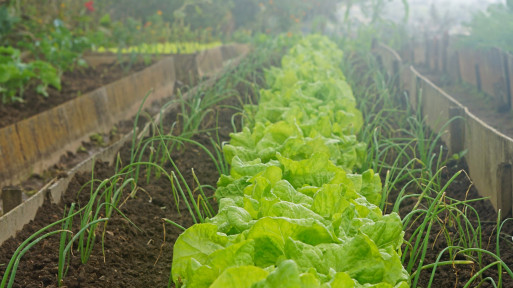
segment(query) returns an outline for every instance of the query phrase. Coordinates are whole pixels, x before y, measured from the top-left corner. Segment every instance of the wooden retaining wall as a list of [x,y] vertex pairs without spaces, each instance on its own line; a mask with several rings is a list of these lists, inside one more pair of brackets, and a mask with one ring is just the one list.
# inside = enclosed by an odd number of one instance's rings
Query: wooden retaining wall
[[140,72],[131,75],[39,114],[6,127],[0,129],[0,186],[15,184],[34,173],[40,173],[58,161],[61,155],[68,151],[75,151],[92,133],[106,133],[117,123],[122,120],[130,119],[138,109],[142,98],[149,90],[154,89],[147,103],[172,95],[175,79],[174,59],[166,58]]
[[472,49],[458,45],[456,36],[445,35],[430,38],[426,37],[422,43],[412,43],[403,49],[401,54],[407,56],[404,60],[417,66],[421,66],[435,72],[447,73],[452,80],[459,81],[469,84],[493,98],[498,112],[508,112],[512,110],[513,80],[513,56],[509,53],[496,48],[480,49]]
[[[465,157],[472,181],[482,196],[488,197],[496,210],[500,209],[503,217],[510,215],[513,209],[513,139],[499,132],[476,117],[464,106],[412,67],[402,62],[398,54],[388,47],[381,44],[375,48],[387,73],[392,77],[399,75],[398,87],[408,95],[413,109],[420,108],[428,126],[434,131],[444,131],[442,138],[452,154],[467,150]],[[474,68],[480,64],[481,69],[498,78],[486,77],[481,78],[481,88],[486,89],[491,89],[490,83],[500,83],[503,72],[490,72],[498,60],[494,54],[485,59],[481,59],[471,52],[467,51],[460,51],[458,60],[460,64],[459,72],[462,80],[478,84],[480,70]],[[437,67],[449,69],[451,63],[443,64],[439,62]],[[390,66],[395,62],[401,63],[399,69]],[[419,56],[417,60],[426,59]],[[431,62],[432,65],[441,60]],[[398,74],[390,74],[393,70]],[[495,88],[502,84],[495,84]],[[420,100],[421,106],[417,105]]]
[[[62,194],[66,191],[71,180],[76,173],[90,171],[92,166],[96,160],[112,162],[116,156],[120,148],[127,142],[132,140],[133,134],[131,132],[116,142],[93,155],[79,164],[74,168],[67,172],[67,177],[57,179],[49,183],[26,201],[9,212],[0,217],[0,245],[10,237],[15,235],[19,231],[34,218],[37,212],[38,208],[42,206],[44,202],[48,200],[56,203],[60,202]],[[231,52],[225,53],[215,53],[209,55],[222,55],[222,61],[217,61],[210,62],[219,64],[221,66],[216,66],[209,64],[205,66],[211,70],[203,70],[203,73],[210,73],[211,78],[207,81],[202,83],[184,95],[184,99],[188,99],[190,95],[194,95],[196,89],[200,86],[211,86],[223,72],[237,65],[240,61],[249,51],[249,46],[243,45],[230,45]],[[138,138],[142,137],[148,134],[150,122],[138,134]],[[164,115],[165,111],[162,113],[158,113],[154,118],[154,122],[157,123],[160,116]],[[176,103],[165,108],[167,112],[180,104]],[[172,62],[172,57],[167,57],[165,63]],[[141,102],[143,98],[138,98],[137,103]],[[123,91],[128,92],[124,88]],[[171,94],[166,95],[171,97]]]
[[[186,54],[162,54],[154,55],[152,54],[140,55],[131,61],[143,61],[147,58],[155,60],[160,60],[164,58],[173,57],[175,64],[175,69],[177,72],[175,76],[177,80],[186,85],[194,86],[200,78],[207,77],[211,74],[219,70],[219,67],[222,67],[224,62],[234,59],[248,51],[248,46],[243,44],[232,44],[216,47],[196,53]],[[130,61],[131,55],[124,55],[120,56],[113,53],[96,53],[87,53],[85,56],[89,65],[94,66],[105,64],[109,64],[119,60],[120,57],[123,60]]]
[[[82,141],[88,140],[91,134],[108,132],[114,125],[123,120],[127,120],[134,116],[138,110],[143,98],[148,92],[152,91],[148,99],[145,103],[145,107],[157,100],[172,96],[176,80],[189,84],[194,84],[199,79],[213,75],[221,71],[224,63],[237,56],[246,53],[249,48],[244,45],[232,45],[225,47],[218,47],[189,55],[176,55],[164,57],[152,66],[72,100],[37,115],[0,129],[0,187],[16,184],[33,174],[42,172],[58,161],[60,157],[68,151],[76,151],[81,145]],[[101,63],[113,62],[118,59],[115,55],[92,55],[85,58],[94,65]]]

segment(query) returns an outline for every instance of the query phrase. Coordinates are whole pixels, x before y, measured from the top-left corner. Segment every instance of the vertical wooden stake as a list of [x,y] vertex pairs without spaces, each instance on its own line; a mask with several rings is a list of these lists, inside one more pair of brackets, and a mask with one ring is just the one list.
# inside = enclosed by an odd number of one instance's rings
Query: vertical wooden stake
[[457,77],[457,83],[461,83],[462,81],[462,74],[461,69],[462,71],[461,65],[460,54],[457,50],[454,54],[455,54],[455,58],[457,67],[456,75]]
[[511,87],[512,83],[510,83],[510,73],[513,73],[513,71],[509,71],[509,65],[508,60],[509,54],[505,53],[503,53],[503,58],[502,62],[503,68],[507,93],[506,92],[507,102],[507,106],[508,110],[511,110],[512,106],[512,102]]
[[[410,102],[414,111],[417,111],[420,105],[419,102],[421,103],[422,99],[422,87],[423,89],[422,84],[421,78],[416,74],[418,73],[414,73],[414,82],[415,84],[414,93],[412,93],[410,100]],[[421,113],[422,109],[421,111],[417,112]]]
[[377,48],[379,42],[377,38],[373,38],[371,41],[371,49],[374,50]]
[[400,79],[401,75],[400,74],[400,62],[397,60],[393,60],[392,65],[393,75],[395,78],[394,85],[396,89],[399,89],[400,87]]
[[437,37],[436,36],[433,40],[433,48],[432,67],[431,67],[434,71],[439,72],[439,38]]
[[448,32],[445,32],[443,36],[443,40],[441,46],[441,70],[443,73],[447,73],[447,61],[448,55],[449,37]]
[[430,68],[430,62],[432,57],[431,52],[431,43],[429,40],[429,38],[426,33],[424,36],[424,43],[425,53],[424,57],[425,62],[423,63],[422,63],[425,68],[426,66],[429,70]]
[[400,73],[400,61],[396,60],[393,60],[392,66],[394,81],[394,88],[396,89],[396,93],[394,94],[397,101],[399,103],[403,104],[404,100],[403,96],[402,98],[403,93],[401,85],[401,79],[402,75]]
[[513,207],[512,196],[513,183],[512,164],[510,163],[500,163],[497,168],[497,195],[498,209],[501,209],[501,218],[503,219],[510,216]]
[[482,91],[482,88],[481,77],[479,64],[475,64],[475,76],[477,89],[480,91]]
[[13,209],[22,203],[22,191],[20,188],[11,186],[9,187],[3,187],[2,191],[3,213],[5,214]]
[[[461,152],[464,150],[465,134],[465,127],[464,118],[463,118],[465,114],[463,108],[459,106],[453,106],[449,108],[449,117],[451,122],[449,127],[450,139],[450,153],[452,154]],[[457,117],[457,120],[452,118]]]

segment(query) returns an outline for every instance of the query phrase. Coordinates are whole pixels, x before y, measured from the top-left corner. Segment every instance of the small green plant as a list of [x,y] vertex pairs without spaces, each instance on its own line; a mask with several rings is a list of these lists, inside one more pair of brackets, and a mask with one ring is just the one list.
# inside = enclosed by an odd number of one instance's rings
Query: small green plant
[[[81,262],[85,263],[89,260],[92,250],[100,234],[103,249],[108,221],[116,214],[130,221],[119,209],[130,197],[135,197],[139,191],[143,191],[140,185],[144,179],[138,172],[143,167],[168,181],[170,189],[179,209],[179,200],[183,199],[188,211],[192,216],[195,223],[202,223],[207,218],[213,217],[215,211],[208,201],[212,198],[207,190],[215,190],[212,186],[201,184],[194,171],[192,171],[195,187],[190,186],[172,158],[173,147],[181,142],[194,144],[204,150],[215,163],[221,156],[221,145],[217,128],[208,130],[216,133],[216,140],[212,139],[215,144],[217,150],[212,152],[206,147],[191,139],[191,134],[175,136],[168,131],[164,132],[164,122],[153,123],[154,131],[147,139],[139,139],[138,121],[143,114],[142,107],[151,90],[144,99],[137,114],[134,124],[131,155],[128,164],[122,164],[120,156],[116,159],[114,176],[104,179],[97,179],[93,167],[90,181],[82,186],[80,193],[89,193],[88,201],[81,207],[77,204],[72,204],[64,213],[64,218],[43,228],[32,235],[20,245],[7,266],[5,273],[0,282],[0,288],[9,288],[13,286],[16,273],[22,256],[44,238],[56,235],[60,237],[59,250],[59,260],[57,273],[58,285],[63,285],[62,280],[66,275],[71,255],[79,256]],[[214,109],[210,106],[202,106],[208,104],[213,105],[224,99],[213,92],[233,95],[232,87],[240,84],[242,78],[253,79],[258,77],[254,75],[262,72],[258,69],[270,60],[269,51],[263,49],[258,58],[250,57],[243,62],[243,71],[235,69],[229,71],[229,75],[219,80],[220,85],[211,91],[198,94],[201,98],[194,101],[200,101],[202,109]],[[157,157],[150,157],[150,161],[144,161],[143,151],[153,149],[173,167],[172,171],[167,170]],[[219,162],[218,168],[220,173],[227,170],[226,163]],[[168,218],[163,220],[184,230],[186,229]],[[122,196],[128,193],[127,197],[123,200]],[[175,125],[171,124],[171,133]],[[205,131],[198,129],[195,133]],[[74,224],[79,228],[73,228]],[[259,89],[252,87],[255,91]]]
[[43,96],[48,97],[47,88],[50,85],[58,89],[61,89],[60,78],[55,68],[46,62],[38,60],[27,63],[22,62],[19,50],[12,47],[0,47],[0,92],[2,96],[2,103],[5,104],[15,102],[23,102],[23,96],[26,89],[33,83],[36,85],[36,91]]
[[96,133],[89,136],[90,141],[97,145],[101,147],[103,147],[107,146],[107,144],[104,139],[104,136],[100,133]]
[[[343,65],[348,79],[356,93],[366,124],[360,136],[360,140],[368,144],[367,163],[362,167],[371,167],[385,178],[380,206],[384,211],[403,212],[403,230],[407,230],[401,260],[410,276],[411,287],[420,287],[421,274],[426,272],[432,274],[426,287],[434,287],[435,272],[443,266],[466,266],[473,270],[473,276],[465,280],[464,287],[478,287],[486,282],[495,287],[502,287],[504,278],[513,276],[509,267],[500,257],[499,237],[497,236],[495,252],[489,249],[483,239],[483,223],[477,211],[473,206],[474,202],[486,200],[482,198],[459,200],[449,197],[446,193],[455,181],[463,174],[464,170],[442,177],[447,171],[446,162],[450,159],[460,159],[466,152],[462,151],[452,156],[443,154],[444,149],[438,146],[443,132],[452,121],[459,120],[455,117],[442,125],[439,132],[428,130],[419,105],[415,111],[410,108],[410,104],[399,97],[393,79],[387,79],[372,55],[367,42],[360,39],[355,41],[348,40],[344,41],[347,55]],[[438,255],[434,262],[426,256],[438,241],[447,245]],[[497,235],[501,229],[508,220],[501,222],[497,220]]]
[[513,52],[513,3],[509,0],[506,4],[498,3],[490,5],[486,11],[479,11],[473,15],[472,19],[467,25],[470,31],[470,35],[460,37],[460,44],[468,46],[472,48],[499,48],[509,52]]
[[83,67],[88,65],[82,58],[83,52],[92,48],[92,44],[88,38],[84,36],[76,36],[67,28],[61,20],[55,19],[53,23],[53,29],[48,33],[40,35],[40,40],[36,41],[33,45],[27,45],[27,48],[31,49],[33,55],[47,61],[59,69],[60,74],[66,71],[73,71],[78,66]]
[[[91,197],[85,206],[75,211],[76,204],[73,203],[65,214],[64,218],[46,226],[35,233],[25,240],[17,249],[8,264],[4,274],[0,283],[0,288],[10,288],[13,286],[16,273],[20,260],[24,254],[42,240],[53,235],[60,235],[58,273],[58,285],[62,286],[62,279],[65,275],[67,270],[66,258],[70,256],[71,250],[74,244],[78,241],[77,249],[78,249],[82,263],[87,262],[94,246],[96,239],[96,230],[99,223],[107,223],[111,216],[113,211],[116,211],[130,223],[136,227],[117,207],[122,192],[132,180],[125,177],[125,174],[121,173],[103,181],[95,180],[93,174],[93,179],[82,187],[84,190],[89,184],[91,187]],[[77,216],[80,220],[80,226],[78,232],[73,233],[72,228],[73,220]],[[52,228],[61,224],[61,229],[53,230]],[[95,189],[93,184],[97,184],[99,186]],[[102,246],[103,242],[104,233],[102,239]]]

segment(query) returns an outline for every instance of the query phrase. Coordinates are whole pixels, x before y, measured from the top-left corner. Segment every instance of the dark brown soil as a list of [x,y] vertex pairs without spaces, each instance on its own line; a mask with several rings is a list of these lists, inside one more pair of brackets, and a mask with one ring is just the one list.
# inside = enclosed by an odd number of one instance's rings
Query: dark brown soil
[[[120,209],[140,230],[118,215],[109,221],[105,238],[105,259],[102,253],[100,240],[95,246],[89,262],[85,265],[81,264],[78,252],[74,252],[69,270],[63,284],[66,287],[167,287],[170,271],[173,245],[181,230],[171,225],[164,225],[163,218],[168,218],[185,227],[191,226],[193,221],[183,202],[177,207],[173,197],[169,180],[163,177],[141,186],[135,197],[129,197],[130,190],[121,198],[127,200]],[[58,236],[41,241],[37,247],[24,256],[17,273],[15,287],[56,287],[58,255]],[[91,180],[91,173],[77,174],[72,181],[60,205],[52,204],[48,200],[39,211],[35,220],[30,223],[17,235],[16,239],[11,238],[1,246],[0,266],[2,269],[21,242],[43,226],[62,218],[64,206],[76,202],[84,204],[89,198],[89,188],[77,198],[77,193],[84,184]],[[192,189],[196,186],[190,169],[194,168],[195,173],[202,184],[215,186],[219,176],[214,164],[203,150],[193,145],[186,145],[184,149],[174,152],[172,157]],[[234,111],[227,108],[216,108],[219,117],[219,134],[221,141],[227,141],[232,130],[231,117]],[[96,179],[106,179],[114,174],[114,168],[106,163],[97,163],[95,169]],[[194,140],[212,149],[209,135],[205,133],[194,136]],[[130,150],[128,146],[122,149],[121,155],[125,162],[129,160]],[[211,125],[202,128],[212,128],[213,118],[204,120]],[[237,99],[231,99],[228,105],[238,105]],[[166,169],[172,170],[171,165],[167,164]],[[207,190],[208,195],[214,193]]]
[[[101,232],[97,233],[97,242],[87,264],[81,264],[79,252],[74,248],[69,270],[63,282],[63,287],[167,287],[170,274],[173,245],[181,230],[169,224],[164,225],[163,218],[168,218],[185,227],[189,227],[194,223],[183,201],[179,201],[178,209],[172,193],[171,183],[164,176],[146,183],[144,168],[141,172],[140,185],[134,198],[131,190],[124,191],[120,211],[138,227],[133,226],[124,218],[118,215],[109,220],[105,236],[104,255],[101,246]],[[35,219],[13,238],[6,241],[0,248],[0,280],[3,275],[6,266],[17,247],[28,237],[46,225],[62,218],[65,207],[73,203],[85,204],[89,199],[90,185],[77,196],[82,186],[91,180],[91,172],[75,175],[60,205],[52,204],[49,198],[39,210]],[[57,287],[57,272],[59,237],[54,236],[43,240],[27,253],[23,257],[17,272],[14,287]],[[215,187],[220,175],[214,164],[203,150],[192,144],[173,151],[171,156],[192,189],[197,187],[191,172],[192,167],[201,184]],[[219,103],[203,120],[200,129],[207,132],[195,135],[192,139],[206,146],[213,153],[211,138],[227,141],[233,129],[231,116],[237,111],[230,107],[240,107],[240,98],[232,97]],[[109,179],[114,173],[114,168],[107,163],[97,163],[95,169],[95,179]],[[248,97],[255,101],[252,88],[244,84],[239,84],[235,89],[241,97]],[[179,111],[172,111],[164,117],[167,131],[174,120],[181,120]],[[124,164],[130,161],[130,143],[119,151]],[[169,163],[164,166],[167,172],[175,171]],[[74,219],[74,231],[77,231],[79,219]],[[206,196],[213,195],[213,191],[205,188]],[[217,211],[216,203],[211,199],[212,208]],[[240,127],[239,120],[234,123]]]
[[0,128],[4,127],[42,112],[50,109],[63,103],[107,84],[111,83],[135,72],[143,69],[148,66],[142,62],[138,62],[128,68],[115,63],[109,64],[102,64],[95,67],[82,67],[63,74],[61,80],[62,89],[60,91],[52,87],[48,87],[47,91],[50,97],[46,98],[35,91],[35,87],[29,87],[24,94],[24,102],[4,105],[0,104]]
[[[178,210],[169,183],[163,177],[147,184],[143,181],[135,197],[129,197],[130,191],[125,191],[123,198],[127,201],[121,206],[121,210],[141,231],[120,216],[116,216],[109,221],[105,238],[105,257],[103,256],[100,241],[101,234],[98,234],[98,241],[87,264],[81,265],[78,251],[74,250],[69,271],[63,283],[64,287],[166,287],[169,279],[173,244],[181,230],[171,225],[164,225],[161,218],[168,218],[187,228],[194,223],[182,202]],[[55,236],[41,241],[23,257],[17,273],[14,287],[57,287],[58,237]],[[90,173],[76,175],[63,199],[63,204],[57,205],[46,202],[44,207],[39,210],[35,220],[25,227],[16,237],[9,240],[0,247],[0,279],[8,262],[14,251],[22,241],[39,229],[52,222],[62,218],[65,206],[73,202],[84,203],[89,197],[87,188],[77,198],[77,192],[91,177]],[[192,145],[185,145],[184,149],[173,153],[172,157],[184,175],[191,187],[196,187],[190,172],[193,167],[202,184],[215,185],[219,175],[213,164],[202,150]],[[461,287],[483,266],[493,261],[490,257],[483,257],[482,266],[474,265],[445,266],[438,268],[431,287]],[[482,237],[482,248],[495,251],[496,215],[490,203],[486,201],[479,201],[471,205],[478,211],[483,228]],[[447,196],[462,200],[480,197],[468,178],[463,173],[448,187]],[[439,253],[447,246],[443,236],[439,234],[440,228],[435,225],[429,236],[430,241],[425,264],[434,262]],[[500,245],[502,258],[509,266],[513,265],[512,224],[508,223],[504,226]],[[231,127],[231,114],[235,111],[217,107],[221,141],[227,140]],[[447,181],[456,172],[467,168],[464,161],[450,160],[443,174],[443,181]],[[104,179],[113,175],[114,169],[106,163],[97,163],[95,172],[96,178]],[[427,288],[431,270],[424,270],[421,274],[419,286]],[[399,210],[402,217],[408,214],[415,203],[405,201]],[[210,147],[209,135],[201,134],[194,137],[197,141]],[[513,287],[513,281],[504,273],[503,287]],[[407,239],[420,223],[417,222],[405,232]],[[212,127],[215,121],[211,118],[204,121],[204,128]],[[120,152],[126,163],[129,153],[128,146]],[[498,271],[491,269],[484,275],[496,278]],[[166,117],[170,119],[177,119],[177,112]],[[233,99],[225,104],[238,105],[237,101]],[[475,282],[470,286],[475,288],[479,282]],[[171,171],[170,165],[165,168]],[[442,260],[448,260],[446,255]]]
[[[489,125],[505,135],[513,138],[513,114],[509,112],[498,112],[498,103],[490,96],[480,92],[469,84],[457,83],[453,81],[448,81],[444,78],[423,69],[423,73],[432,81],[469,109],[470,112]],[[482,223],[482,248],[496,253],[497,225],[497,214],[489,200],[472,203],[472,206],[479,212],[479,216]],[[469,278],[485,266],[497,260],[485,254],[481,265],[477,264],[464,266],[449,267],[440,271],[435,277],[447,279],[448,283],[453,283],[452,287],[463,287]],[[477,190],[472,185],[471,180],[463,173],[450,187],[447,196],[460,200],[480,198]],[[500,235],[500,257],[509,267],[513,267],[513,225],[510,220],[504,225]],[[430,237],[430,243],[434,243],[433,250],[439,252],[448,245],[442,235],[436,236],[441,231],[441,227],[436,227]],[[449,178],[460,169],[466,169],[466,163],[462,162],[450,167],[444,175]],[[497,282],[498,269],[496,265],[485,273],[483,278],[491,277]],[[502,287],[513,287],[513,279],[503,271],[504,280]],[[434,253],[428,253],[427,261],[434,262],[438,256]],[[423,281],[429,281],[430,273],[424,272],[420,275]],[[406,205],[402,210],[406,212],[412,207]],[[493,287],[489,282],[480,287]],[[446,253],[442,259],[451,260]],[[477,286],[479,282],[475,281],[471,287]],[[465,259],[461,254],[456,260]],[[475,216],[472,223],[477,223]],[[472,256],[477,257],[476,252]]]
[[[476,252],[464,253],[455,253],[461,249],[454,249],[452,259],[446,247],[451,246],[458,246],[466,248],[479,248],[498,255],[496,247],[498,215],[489,200],[474,200],[483,198],[474,186],[468,175],[468,168],[464,158],[456,160],[446,156],[444,167],[441,173],[441,180],[439,188],[434,189],[430,196],[434,198],[448,182],[442,202],[448,205],[461,201],[467,201],[468,207],[461,203],[456,207],[461,211],[466,211],[464,215],[469,219],[473,228],[482,230],[472,234],[469,230],[458,231],[454,214],[442,212],[438,216],[431,229],[429,235],[424,234],[419,238],[423,241],[428,236],[428,244],[423,265],[432,264],[438,261],[471,260],[473,264],[465,264],[437,266],[433,282],[429,285],[432,269],[421,270],[419,279],[418,287],[464,287],[470,279],[486,266],[498,260],[485,253],[480,254]],[[499,250],[501,260],[509,267],[513,267],[513,222],[507,220],[500,233]],[[411,197],[402,201],[399,207],[399,214],[403,219],[414,209],[428,209],[431,202],[425,200],[421,201],[416,197]],[[421,194],[421,188],[414,184],[409,183],[411,177],[396,185],[396,189],[389,196],[387,203],[395,203],[401,189],[406,188],[406,193],[415,194]],[[489,281],[479,285],[480,281],[490,276],[498,286],[498,270],[496,265],[485,270],[482,276],[473,281],[469,287],[494,287]],[[405,230],[405,240],[416,240],[412,236],[426,218],[416,213]],[[461,239],[469,235],[473,236],[480,235],[479,244],[467,246],[465,241],[459,242],[454,239]],[[502,270],[502,287],[513,287],[513,278]],[[433,152],[437,155],[447,155],[447,146],[442,142],[438,142],[435,147],[440,147]],[[407,249],[407,245],[403,245],[403,252],[406,260],[402,263],[406,266],[411,256],[411,249]],[[419,151],[413,152],[419,147],[408,148],[409,159],[415,158]],[[409,139],[409,136],[396,132],[400,135],[391,135],[392,137]],[[392,209],[391,204],[384,208],[386,213],[390,213]],[[387,163],[393,163],[395,156],[390,155]],[[383,171],[382,182],[385,183],[387,171]],[[418,267],[418,260],[413,266],[413,274]],[[450,179],[459,172],[461,173],[454,179]],[[427,135],[433,132],[426,128]],[[407,163],[400,163],[397,167],[401,167]],[[461,215],[457,220],[464,222]],[[450,244],[446,236],[453,240]],[[421,175],[414,175],[419,180]],[[433,176],[437,171],[432,171]],[[413,246],[416,242],[410,242]]]
[[[475,252],[470,254],[474,259],[474,264],[438,266],[434,277],[434,281],[430,287],[463,287],[471,277],[475,275],[481,268],[497,260],[485,254],[480,264]],[[482,228],[481,237],[482,244],[481,248],[496,253],[497,214],[489,200],[476,201],[468,204],[478,212]],[[463,260],[470,260],[464,255],[460,254],[451,258],[448,252],[441,253],[449,244],[442,233],[442,225],[434,224],[429,237],[429,244],[426,255],[424,265],[436,262],[438,256],[442,253],[440,261]],[[446,191],[446,196],[461,201],[481,198],[468,176],[463,172],[451,183]],[[507,221],[500,233],[500,252],[501,258],[509,267],[513,267],[513,246],[511,235],[513,235],[513,223]],[[465,161],[461,160],[450,160],[442,174],[442,185],[446,184],[449,179],[459,171],[466,171],[467,167]],[[412,198],[408,201],[403,201],[399,211],[402,218],[412,211],[417,202],[417,198]],[[452,226],[447,213],[441,213],[440,217],[451,237],[455,238],[459,233],[456,228]],[[496,266],[486,271],[483,277],[473,282],[469,287],[478,287],[479,281],[484,278],[491,277],[497,282],[498,274]],[[419,287],[427,287],[431,276],[432,269],[422,270],[419,281]],[[409,239],[421,223],[421,218],[406,229],[405,239]],[[513,287],[513,280],[508,274],[503,273],[503,287]],[[476,215],[469,210],[467,214],[472,223],[474,228],[478,228]],[[482,287],[493,287],[490,283],[485,283]],[[464,243],[452,243],[453,246],[462,246]],[[448,204],[452,202],[449,200],[444,201]],[[458,208],[463,209],[463,204]]]
[[[461,233],[456,227],[447,213],[441,213],[438,219],[438,223],[434,224],[428,236],[424,233],[420,238],[424,240],[427,236],[428,242],[425,259],[423,265],[435,263],[441,254],[440,261],[465,260],[472,260],[472,264],[449,265],[437,267],[432,284],[430,280],[432,269],[421,270],[417,287],[464,287],[470,279],[486,266],[496,261],[493,257],[483,253],[481,260],[478,253],[472,251],[468,256],[456,253],[457,249],[453,250],[455,255],[451,258],[447,249],[448,246],[464,246],[464,242],[449,243],[442,232],[445,228],[449,237],[456,240]],[[441,188],[458,172],[462,172],[448,187],[443,201],[447,204],[453,203],[449,197],[458,201],[477,199],[482,198],[468,176],[467,165],[464,158],[458,160],[448,159],[442,174]],[[468,203],[470,207],[465,214],[469,218],[474,229],[478,229],[478,220],[471,208],[473,208],[479,216],[481,230],[474,235],[480,235],[481,244],[477,246],[496,255],[497,223],[497,214],[489,200],[481,200]],[[499,244],[500,257],[509,268],[513,267],[513,221],[507,221],[500,232]],[[492,278],[498,287],[513,287],[513,278],[503,270],[500,274],[495,265],[471,283],[468,287],[495,287],[487,280],[481,286],[479,282],[488,277]],[[361,87],[362,91],[355,90],[355,95],[358,100],[358,93],[366,93],[366,90],[374,84],[373,80],[362,75],[368,75],[368,67],[359,61],[357,57],[353,57],[355,70],[354,75],[347,78],[356,81],[354,88]],[[408,198],[401,203],[398,214],[403,218],[413,210],[419,198]],[[410,221],[405,232],[405,239],[409,240],[424,218],[417,214],[414,221]],[[409,179],[396,185],[396,190],[392,192],[387,203],[394,203],[400,190],[404,188]],[[406,250],[407,245],[403,245],[403,252],[405,256],[405,266],[412,256],[410,253],[411,249]],[[420,193],[420,189],[411,185],[407,189],[407,193]],[[447,155],[447,147],[442,143],[437,143],[437,147],[443,147],[444,151],[443,155]],[[425,200],[415,209],[427,209]],[[491,108],[494,104],[489,102],[485,105],[481,101],[481,105]],[[392,138],[400,138],[409,136],[393,134]],[[404,121],[401,115],[397,115],[397,122]],[[382,182],[385,183],[386,171],[383,171]],[[418,263],[414,263],[412,270],[414,274]],[[410,159],[414,157],[412,148],[409,152]],[[502,275],[502,282],[499,286],[498,275]],[[383,125],[395,125],[392,120]],[[389,204],[385,212],[390,212],[392,208]],[[392,155],[388,162],[392,163],[395,159]],[[404,110],[406,103],[401,103]],[[463,204],[457,207],[463,209]],[[384,115],[390,116],[385,111]],[[421,73],[427,73],[423,69]],[[438,75],[438,80],[442,80]],[[440,151],[435,151],[438,155]],[[460,96],[464,96],[463,92]]]

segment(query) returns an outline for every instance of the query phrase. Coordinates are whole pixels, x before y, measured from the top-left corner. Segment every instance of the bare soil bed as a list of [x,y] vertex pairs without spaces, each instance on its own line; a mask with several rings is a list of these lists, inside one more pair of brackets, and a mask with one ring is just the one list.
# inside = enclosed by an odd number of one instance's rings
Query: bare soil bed
[[[192,225],[193,221],[183,202],[178,210],[168,180],[161,178],[143,186],[143,190],[138,191],[135,198],[128,197],[129,191],[122,198],[127,200],[121,210],[141,231],[118,215],[108,222],[105,244],[105,258],[103,257],[100,243],[96,244],[90,260],[86,265],[81,265],[79,257],[73,255],[70,268],[63,284],[66,287],[167,287],[170,271],[173,245],[181,230],[171,225],[163,225],[162,218],[169,218],[185,227]],[[24,256],[16,276],[16,287],[57,287],[58,236],[41,241],[37,247]],[[0,247],[0,270],[5,265],[21,242],[42,227],[61,218],[64,214],[64,208],[74,202],[85,204],[89,199],[89,192],[76,196],[81,187],[91,180],[91,172],[75,175],[63,199],[62,203],[58,205],[47,202],[39,210],[35,220],[30,223],[14,238],[10,239]],[[192,167],[201,183],[215,186],[219,176],[215,166],[204,151],[194,145],[186,145],[184,149],[173,154],[173,159],[191,187],[196,187],[191,171]],[[231,109],[218,107],[216,109],[219,116],[219,135],[222,141],[227,141],[232,130],[231,115],[235,112]],[[95,167],[95,178],[104,179],[114,175],[114,168],[106,163],[97,163]],[[196,135],[193,139],[211,148],[210,136],[204,133]],[[128,145],[120,151],[124,162],[130,159],[130,149]],[[232,99],[233,103],[222,104],[237,105],[237,99]],[[215,124],[211,119],[206,119],[205,123]],[[172,169],[170,164],[165,169]],[[1,277],[4,271],[0,271]]]
[[143,62],[139,61],[129,67],[125,64],[124,66],[116,63],[107,64],[103,64],[93,67],[79,67],[72,71],[63,73],[61,80],[62,89],[60,91],[50,86],[48,90],[49,97],[47,98],[37,93],[35,87],[29,87],[25,92],[23,97],[25,101],[22,103],[16,103],[5,105],[0,105],[0,128],[7,126],[52,108],[79,96],[141,70],[148,66]]
[[[170,182],[163,177],[146,183],[143,168],[140,179],[142,184],[135,197],[130,197],[131,191],[126,191],[122,198],[125,202],[120,206],[120,210],[135,224],[137,228],[118,215],[109,220],[105,240],[105,255],[102,254],[101,242],[97,241],[88,264],[80,264],[80,257],[76,251],[72,254],[69,271],[63,282],[63,287],[167,287],[169,279],[173,245],[181,230],[169,224],[164,225],[163,218],[168,218],[185,227],[189,227],[194,223],[183,201],[175,203]],[[62,218],[66,207],[75,202],[82,206],[89,201],[89,187],[79,194],[80,189],[91,179],[91,173],[76,174],[72,180],[59,205],[54,204],[48,199],[38,211],[35,219],[25,226],[23,230],[0,246],[0,279],[2,278],[7,264],[18,246],[32,234],[45,226]],[[14,287],[57,287],[57,272],[59,237],[51,237],[40,242],[23,257],[17,272]],[[191,173],[192,167],[202,185],[215,186],[220,175],[214,163],[202,149],[192,144],[185,144],[181,149],[173,150],[173,160],[191,188],[198,187]],[[211,138],[218,136],[220,141],[227,141],[234,124],[240,128],[240,120],[232,123],[232,115],[238,111],[233,107],[240,107],[242,100],[234,96],[219,102],[213,109],[213,113],[208,113],[199,127],[203,132],[195,135],[192,139],[204,145],[213,153]],[[94,174],[96,179],[107,179],[116,173],[114,167],[108,163],[96,162]],[[164,118],[165,130],[169,130],[173,123],[182,119],[180,110],[172,110]],[[252,88],[240,82],[234,89],[243,97],[254,97]],[[130,163],[131,143],[127,143],[119,152],[123,163]],[[77,231],[79,219],[75,219],[73,231]],[[174,170],[169,162],[164,168],[168,171]],[[211,204],[217,210],[217,204],[212,199]],[[130,123],[124,123],[125,128],[131,127]],[[206,190],[207,195],[212,195],[213,191]],[[262,75],[263,71],[258,69],[257,74]]]

